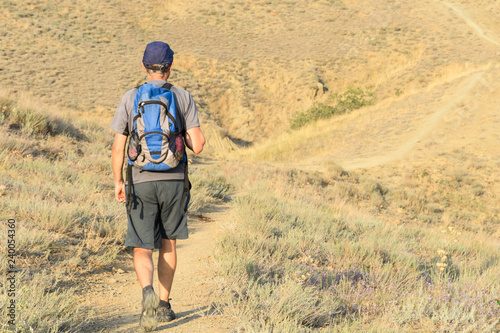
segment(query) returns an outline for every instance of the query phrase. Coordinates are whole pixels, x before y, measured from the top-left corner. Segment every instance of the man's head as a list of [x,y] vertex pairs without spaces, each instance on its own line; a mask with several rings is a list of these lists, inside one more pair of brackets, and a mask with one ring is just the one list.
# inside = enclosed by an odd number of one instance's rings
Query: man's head
[[142,62],[149,76],[160,76],[166,80],[168,77],[173,61],[173,57],[174,53],[168,44],[160,41],[156,41],[148,44],[145,50]]

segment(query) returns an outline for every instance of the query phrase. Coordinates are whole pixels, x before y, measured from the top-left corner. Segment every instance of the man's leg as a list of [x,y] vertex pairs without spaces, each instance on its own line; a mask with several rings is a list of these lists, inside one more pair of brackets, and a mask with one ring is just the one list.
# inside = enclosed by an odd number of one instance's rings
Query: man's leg
[[134,262],[134,267],[140,284],[142,289],[142,310],[140,320],[140,326],[147,332],[155,330],[158,322],[156,314],[159,304],[159,299],[152,287],[154,266],[153,264],[152,257],[153,250],[135,247],[133,260]]
[[162,247],[159,252],[158,265],[159,292],[160,300],[168,302],[173,280],[176,267],[176,263],[177,259],[176,254],[176,239],[162,239]]
[[158,310],[158,317],[161,322],[168,322],[177,318],[176,317],[175,313],[172,309],[169,302],[169,297],[176,267],[176,239],[162,239],[162,247],[159,252],[158,267],[159,288],[160,302]]
[[153,275],[154,267],[152,257],[153,250],[134,247],[134,254],[133,258],[134,266],[141,288],[144,288],[153,284]]
[[[161,221],[162,247],[159,252],[158,271],[160,304],[158,310],[158,317],[161,322],[167,322],[175,319],[176,316],[168,301],[176,268],[177,257],[176,254],[176,239],[188,239],[187,217],[183,213],[181,203],[184,192],[184,181],[172,181],[158,182],[158,195],[161,213]],[[186,207],[188,202],[190,200],[186,200]]]

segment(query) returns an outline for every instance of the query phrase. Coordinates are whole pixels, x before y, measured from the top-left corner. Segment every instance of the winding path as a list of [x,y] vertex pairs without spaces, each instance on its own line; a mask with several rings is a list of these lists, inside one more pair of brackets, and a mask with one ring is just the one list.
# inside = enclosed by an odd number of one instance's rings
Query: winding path
[[457,88],[453,95],[450,96],[445,104],[435,112],[422,124],[412,138],[405,142],[396,149],[386,154],[364,159],[359,159],[345,162],[341,164],[345,169],[350,170],[360,168],[366,168],[384,164],[403,158],[405,156],[414,149],[415,145],[434,131],[443,117],[454,110],[457,105],[465,99],[476,85],[485,72],[476,72],[465,79]]
[[450,8],[456,12],[466,23],[468,25],[482,38],[498,46],[500,46],[500,42],[493,38],[489,36],[488,36],[487,32],[483,29],[470,18],[468,17],[466,12],[458,7],[456,5],[446,1],[436,1]]
[[[426,122],[421,125],[419,129],[411,139],[404,143],[395,150],[386,154],[369,158],[349,161],[343,163],[343,167],[347,169],[366,168],[384,164],[400,159],[407,155],[415,146],[420,141],[427,137],[436,128],[443,117],[454,109],[456,105],[465,99],[476,85],[485,71],[472,74],[461,83],[453,95],[449,98],[447,103],[433,114]],[[457,13],[459,17],[463,19],[467,25],[473,29],[479,37],[495,45],[500,46],[500,42],[488,35],[488,33],[470,18],[465,10],[461,9],[456,5],[447,1],[439,0],[435,1],[450,8]]]

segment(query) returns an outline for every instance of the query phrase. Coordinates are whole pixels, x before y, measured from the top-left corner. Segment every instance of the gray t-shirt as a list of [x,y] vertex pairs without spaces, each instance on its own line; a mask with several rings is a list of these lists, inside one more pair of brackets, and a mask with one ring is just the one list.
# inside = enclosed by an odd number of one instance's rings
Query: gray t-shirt
[[[115,132],[126,135],[132,132],[133,126],[132,118],[134,101],[137,90],[135,87],[124,94],[116,110],[115,114],[110,126]],[[180,113],[182,115],[181,120],[183,123],[185,130],[200,126],[197,109],[196,105],[193,98],[190,93],[183,89],[173,86],[171,90],[175,95]],[[140,183],[149,181],[168,180],[184,180],[185,163],[180,163],[178,166],[170,170],[161,172],[144,171],[132,166],[132,175],[133,183]],[[161,87],[167,82],[163,80],[154,80],[146,82]]]

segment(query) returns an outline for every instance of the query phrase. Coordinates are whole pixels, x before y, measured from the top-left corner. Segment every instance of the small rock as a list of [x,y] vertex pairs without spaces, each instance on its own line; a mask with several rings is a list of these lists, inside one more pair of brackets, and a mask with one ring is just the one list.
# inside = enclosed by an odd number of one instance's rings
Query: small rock
[[124,274],[125,272],[125,271],[119,268],[115,270],[117,271],[116,272],[119,274]]

